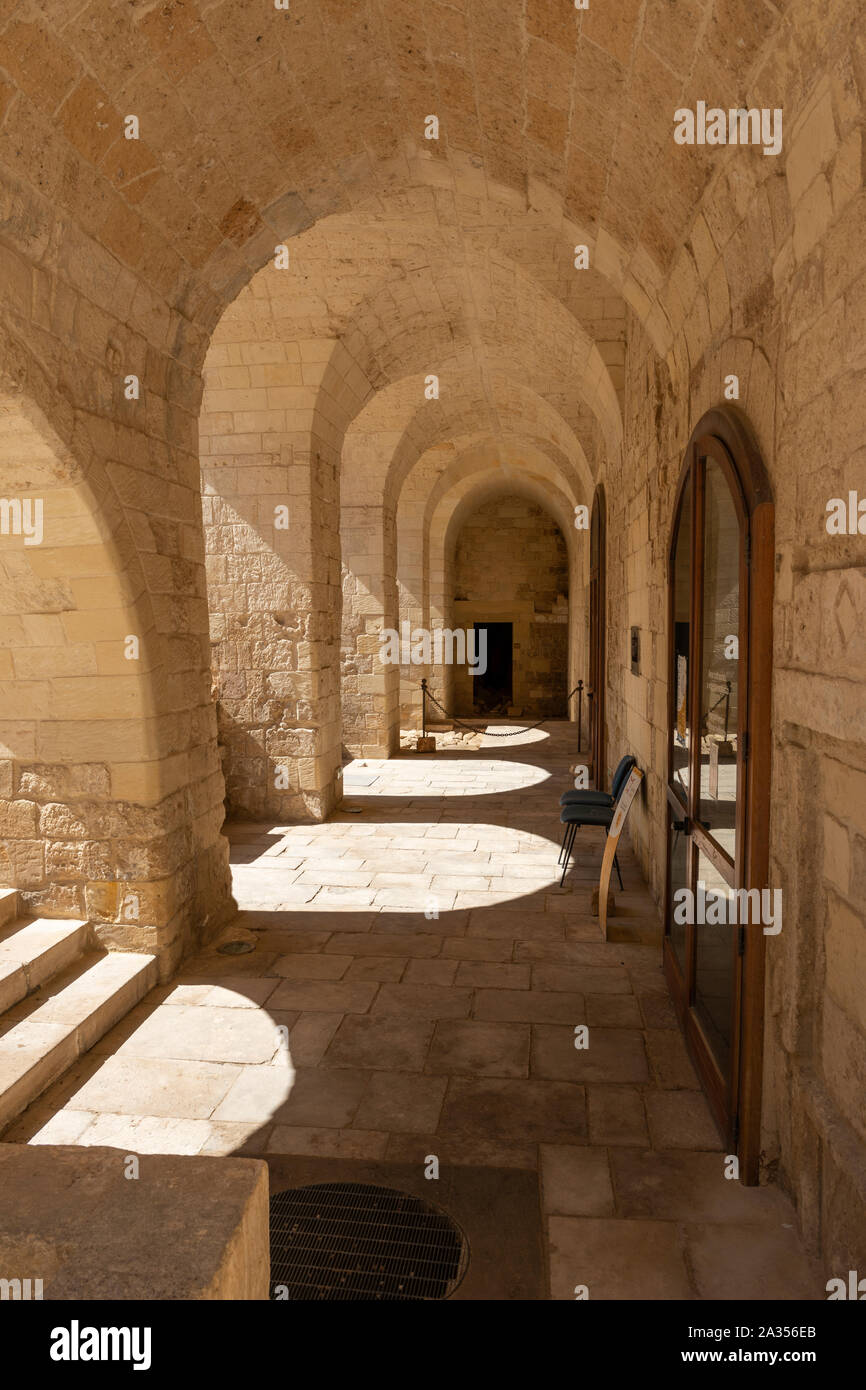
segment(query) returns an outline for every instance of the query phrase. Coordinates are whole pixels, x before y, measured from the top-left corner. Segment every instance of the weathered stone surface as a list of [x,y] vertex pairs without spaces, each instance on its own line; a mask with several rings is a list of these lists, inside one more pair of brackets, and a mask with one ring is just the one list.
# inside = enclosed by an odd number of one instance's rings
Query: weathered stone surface
[[[125,1155],[120,1148],[1,1145],[0,1153],[0,1277],[43,1279],[46,1300],[262,1299],[268,1297],[269,1257],[267,1167],[260,1160],[200,1158],[158,1154],[140,1156],[140,1180],[130,1182],[125,1174]],[[162,1239],[153,1242],[157,1228]]]

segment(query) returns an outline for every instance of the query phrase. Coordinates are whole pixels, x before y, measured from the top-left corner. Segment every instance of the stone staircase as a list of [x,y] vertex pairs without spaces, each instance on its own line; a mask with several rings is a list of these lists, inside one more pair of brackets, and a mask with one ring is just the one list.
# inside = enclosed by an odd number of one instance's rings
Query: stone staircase
[[157,981],[156,958],[150,954],[107,952],[96,948],[87,921],[18,917],[17,891],[0,888],[0,1132],[145,996]]

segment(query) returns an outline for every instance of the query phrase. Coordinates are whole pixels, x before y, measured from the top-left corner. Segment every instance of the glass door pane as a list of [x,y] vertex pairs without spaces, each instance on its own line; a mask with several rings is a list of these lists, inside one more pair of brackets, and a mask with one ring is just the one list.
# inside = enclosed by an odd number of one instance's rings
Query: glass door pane
[[685,802],[688,796],[691,737],[690,692],[691,576],[692,529],[692,481],[690,476],[683,490],[680,507],[673,568],[673,594],[674,652],[672,677],[674,696],[674,708],[672,781],[674,788]]
[[[728,923],[730,897],[733,890],[722,874],[704,854],[697,854],[697,874],[696,917],[707,919],[695,923],[695,962],[694,1005],[714,1058],[723,1077],[728,1078],[732,1037],[732,1015],[736,975],[737,926]],[[702,905],[701,892],[706,895]]]
[[741,525],[731,491],[722,467],[712,458],[705,459],[702,617],[701,624],[701,764],[699,822],[734,862],[736,855],[736,822],[738,779],[738,743]]

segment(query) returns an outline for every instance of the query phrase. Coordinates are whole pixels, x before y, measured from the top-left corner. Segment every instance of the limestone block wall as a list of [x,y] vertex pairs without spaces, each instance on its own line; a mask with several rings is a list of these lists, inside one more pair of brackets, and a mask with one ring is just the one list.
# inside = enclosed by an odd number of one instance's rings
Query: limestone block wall
[[[840,36],[822,71],[791,92],[784,165],[773,172],[759,158],[732,158],[715,181],[671,280],[667,309],[680,336],[662,361],[634,319],[630,324],[627,355],[625,445],[622,467],[608,471],[608,762],[628,746],[647,770],[646,797],[631,813],[631,833],[646,874],[660,898],[665,861],[664,800],[667,677],[666,566],[676,483],[690,429],[708,407],[723,404],[726,379],[737,375],[739,402],[758,440],[773,488],[776,510],[770,884],[783,892],[784,924],[780,936],[767,939],[763,1162],[795,1196],[804,1233],[832,1272],[864,1265],[866,1218],[866,922],[864,910],[866,847],[866,723],[862,702],[866,649],[863,635],[865,536],[827,534],[827,502],[863,485],[864,470],[866,297],[861,256],[866,220],[861,121],[866,81]],[[642,674],[631,675],[626,642],[632,623],[643,628]]]
[[[343,572],[343,600],[341,686],[344,756],[383,758],[390,756],[397,746],[399,722],[399,664],[381,660],[384,649],[380,636],[386,630],[398,630],[396,583],[394,569],[396,527],[393,515],[380,507],[344,509],[343,541],[351,546]],[[385,562],[386,550],[391,559]]]
[[[410,630],[430,625],[430,591],[431,587],[428,503],[439,479],[455,458],[456,450],[452,443],[434,448],[420,458],[401,492],[397,517],[397,564],[399,623],[408,622]],[[420,680],[430,674],[428,669],[410,663],[401,665],[399,695],[400,721],[403,728],[420,728],[422,697]]]
[[[375,502],[360,503],[357,473],[350,484],[350,499],[341,509],[341,538],[343,561],[343,603],[341,637],[341,665],[342,737],[344,756],[386,758],[397,749],[399,737],[399,663],[383,662],[382,655],[388,652],[381,640],[382,632],[398,628],[398,607],[396,577],[396,519],[392,507]],[[352,476],[358,455],[344,459],[345,477]]]

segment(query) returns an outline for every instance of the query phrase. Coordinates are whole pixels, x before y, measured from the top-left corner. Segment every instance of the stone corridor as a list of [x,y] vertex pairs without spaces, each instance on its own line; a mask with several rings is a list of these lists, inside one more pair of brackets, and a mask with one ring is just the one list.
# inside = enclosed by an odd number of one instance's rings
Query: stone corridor
[[[515,1169],[536,1173],[550,1297],[572,1300],[579,1284],[595,1299],[801,1299],[822,1297],[822,1279],[797,1242],[793,1209],[777,1188],[749,1188],[726,1179],[720,1141],[682,1040],[660,966],[660,922],[633,855],[621,852],[625,891],[617,895],[611,940],[604,941],[589,899],[599,871],[601,835],[585,829],[564,888],[558,887],[559,795],[570,783],[575,726],[562,722],[512,738],[484,736],[481,748],[348,764],[343,808],[321,825],[266,826],[238,822],[229,826],[238,914],[219,940],[255,942],[253,952],[228,958],[214,946],[188,962],[172,982],[154,990],[3,1136],[9,1142],[108,1146],[141,1154],[229,1154],[365,1161],[423,1169],[431,1154],[446,1168]],[[575,1027],[588,1025],[588,1048],[575,1048]]]
[[[691,1298],[866,1297],[866,11],[860,0],[14,0],[0,0],[0,1297],[22,1251],[48,1292],[115,1297],[134,1228],[141,1301],[267,1300],[273,1215],[285,1193],[337,1180],[435,1197],[473,1250],[463,1298]],[[213,1238],[174,1284],[171,1252],[149,1230],[170,1209]],[[592,912],[608,819],[625,875],[609,931]],[[564,888],[557,868],[562,790],[583,791],[564,816],[585,821]],[[62,1167],[104,1213],[100,1254],[88,1245],[90,1219],[52,1178]],[[428,725],[457,718],[490,730],[459,741]],[[162,1176],[147,1188],[122,1173],[137,1154]]]

